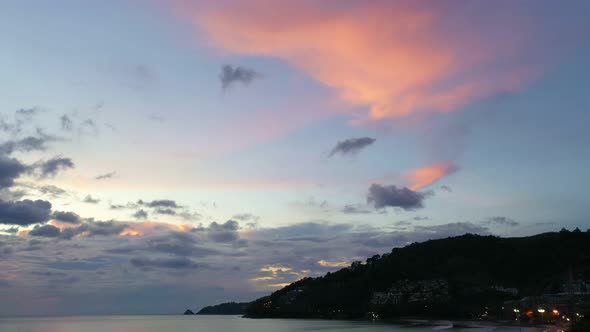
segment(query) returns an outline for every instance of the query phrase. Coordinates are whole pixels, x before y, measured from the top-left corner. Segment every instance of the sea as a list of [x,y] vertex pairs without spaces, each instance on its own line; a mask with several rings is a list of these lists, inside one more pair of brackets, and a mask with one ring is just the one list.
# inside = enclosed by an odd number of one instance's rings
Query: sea
[[446,330],[450,332],[466,331],[471,332],[487,331],[506,332],[528,331],[532,332],[549,331],[559,331],[552,328],[508,327],[473,323],[466,327],[443,321],[437,322],[419,321],[407,322],[403,324],[387,324],[378,322],[360,321],[317,320],[297,319],[249,319],[236,316],[179,316],[96,316],[17,318],[0,318],[0,332],[266,332],[323,331],[327,332],[350,331],[363,331],[374,332],[381,331],[418,332]]

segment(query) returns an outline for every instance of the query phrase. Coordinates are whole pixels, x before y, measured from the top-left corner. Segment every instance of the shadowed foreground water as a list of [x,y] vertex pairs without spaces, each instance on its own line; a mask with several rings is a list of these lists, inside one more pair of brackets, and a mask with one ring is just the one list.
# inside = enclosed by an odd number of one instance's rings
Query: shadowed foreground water
[[439,326],[409,325],[396,325],[365,322],[314,320],[255,319],[247,319],[235,316],[89,316],[85,317],[16,318],[0,318],[0,332],[7,332],[190,332],[235,332],[320,331],[391,331],[417,332],[438,330],[475,332],[482,331],[512,332],[521,331],[541,331],[540,329],[511,327],[500,327],[490,326],[470,328],[463,328],[457,327],[449,329],[444,324]]

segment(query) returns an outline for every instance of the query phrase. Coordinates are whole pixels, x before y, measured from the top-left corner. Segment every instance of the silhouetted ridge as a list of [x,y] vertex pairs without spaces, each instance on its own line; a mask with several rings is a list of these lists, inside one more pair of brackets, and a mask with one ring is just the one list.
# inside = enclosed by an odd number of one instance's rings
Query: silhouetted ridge
[[395,248],[389,253],[368,258],[365,263],[353,262],[350,267],[315,278],[304,278],[252,303],[247,309],[247,317],[358,318],[373,315],[380,318],[406,316],[453,317],[480,317],[484,315],[499,315],[506,301],[520,299],[526,296],[538,296],[550,293],[564,293],[569,279],[590,280],[590,233],[577,230],[572,232],[564,230],[558,233],[546,233],[528,237],[506,238],[468,234],[461,236],[412,244],[402,248]]
[[229,303],[224,303],[216,305],[204,307],[196,315],[243,315],[246,313],[246,309],[250,303],[241,303],[231,302]]

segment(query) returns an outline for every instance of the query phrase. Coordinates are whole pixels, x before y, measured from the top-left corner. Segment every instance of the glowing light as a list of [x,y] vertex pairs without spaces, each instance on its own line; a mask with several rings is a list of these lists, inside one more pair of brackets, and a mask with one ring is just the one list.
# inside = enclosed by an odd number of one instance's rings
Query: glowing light
[[537,311],[540,313],[545,313],[545,309],[539,308]]

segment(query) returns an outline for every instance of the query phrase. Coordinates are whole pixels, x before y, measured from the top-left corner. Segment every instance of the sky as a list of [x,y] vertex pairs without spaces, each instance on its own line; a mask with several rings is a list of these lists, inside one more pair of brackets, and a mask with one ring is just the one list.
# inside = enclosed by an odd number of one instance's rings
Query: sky
[[471,233],[502,236],[524,236],[567,228],[590,229],[587,185],[590,181],[590,93],[589,1],[387,1],[155,0],[57,1],[2,0],[0,8],[0,315],[142,314],[179,312],[221,302],[254,300],[302,277],[315,277],[413,242]]

